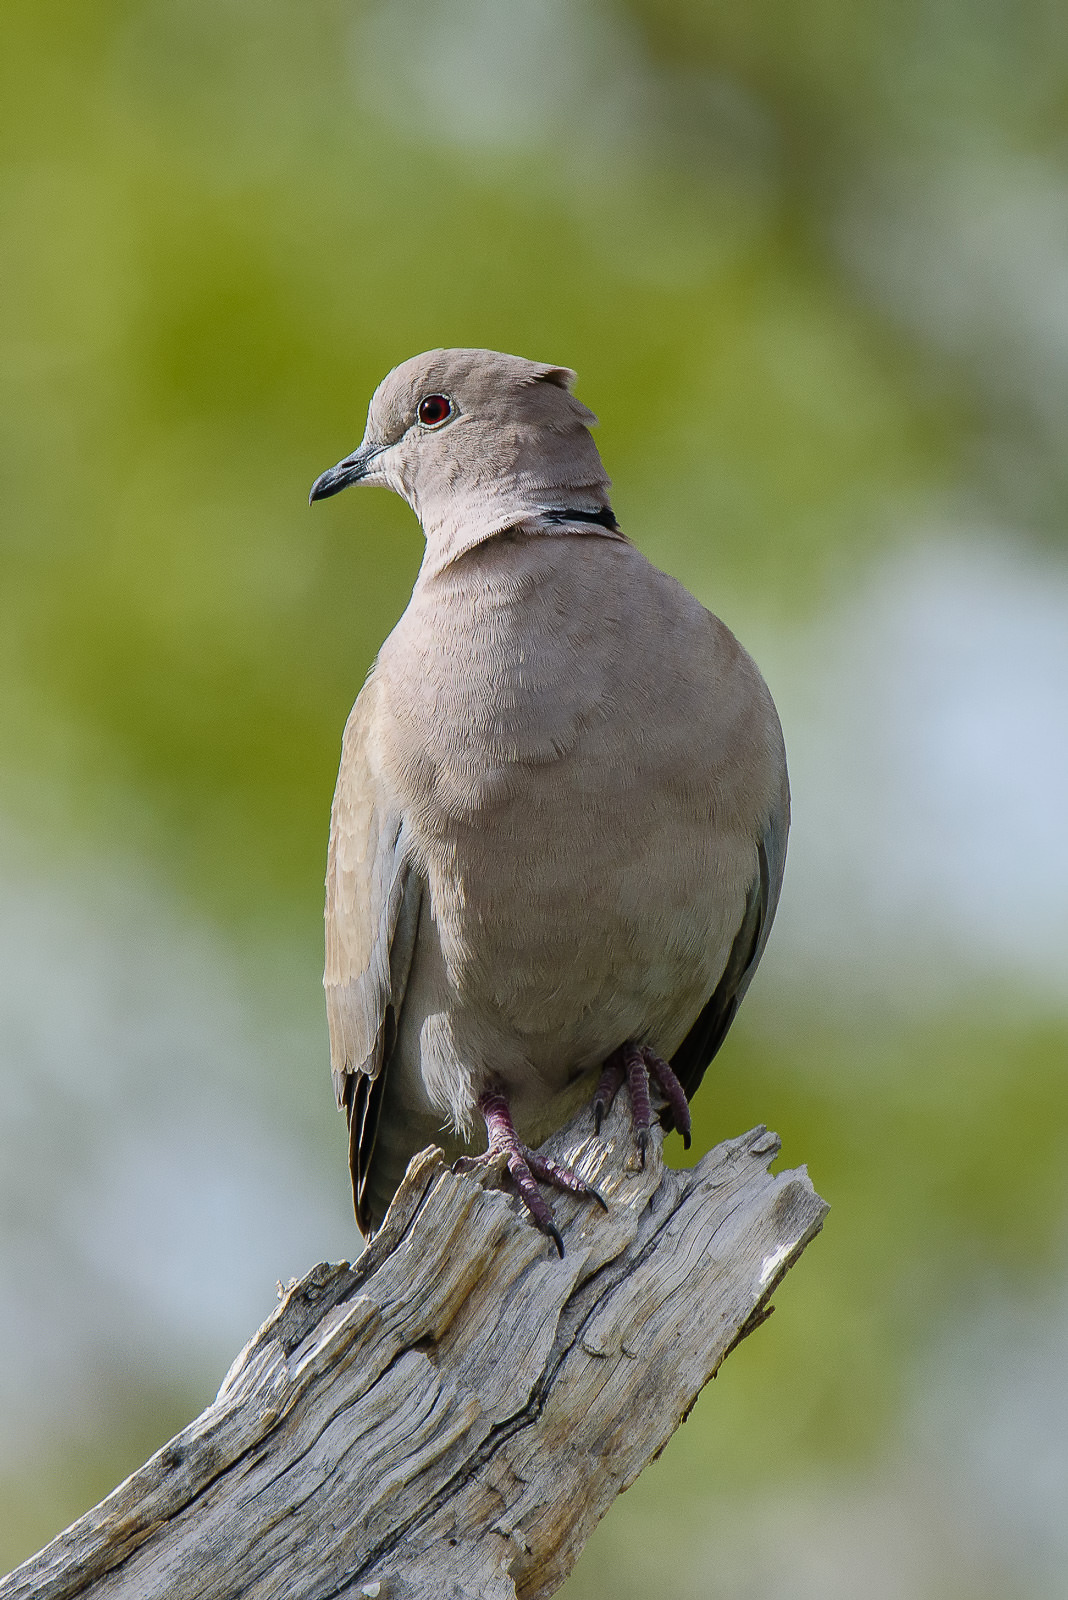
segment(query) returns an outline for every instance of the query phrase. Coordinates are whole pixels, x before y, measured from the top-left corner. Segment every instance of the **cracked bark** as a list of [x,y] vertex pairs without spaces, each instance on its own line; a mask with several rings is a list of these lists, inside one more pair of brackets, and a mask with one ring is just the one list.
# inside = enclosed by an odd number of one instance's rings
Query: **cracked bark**
[[644,1172],[634,1159],[629,1107],[622,1095],[595,1139],[586,1108],[544,1148],[599,1188],[611,1209],[554,1193],[553,1210],[567,1245],[564,1259],[489,1177],[452,1174],[434,1149],[415,1157],[380,1232],[355,1263],[321,1264],[289,1289],[278,1309],[238,1356],[211,1406],[102,1502],[0,1584],[0,1600],[154,1600],[181,1595],[204,1600],[334,1600],[540,1600],[560,1588],[599,1517],[664,1445],[727,1354],[769,1314],[771,1293],[822,1225],[826,1209],[803,1171],[768,1173],[780,1141],[761,1127],[717,1147],[690,1171],[664,1170],[659,1129],[654,1129]]

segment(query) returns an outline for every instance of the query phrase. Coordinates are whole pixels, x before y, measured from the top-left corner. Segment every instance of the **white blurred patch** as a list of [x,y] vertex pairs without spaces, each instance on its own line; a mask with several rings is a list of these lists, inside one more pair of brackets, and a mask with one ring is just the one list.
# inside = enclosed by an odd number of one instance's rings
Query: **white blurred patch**
[[1062,168],[1037,158],[975,148],[932,160],[927,151],[922,170],[904,163],[875,176],[843,207],[838,226],[839,243],[848,264],[875,299],[934,348],[957,358],[992,398],[1026,406],[1029,425],[1062,447],[1068,430],[1068,192]]
[[545,186],[579,212],[589,248],[601,250],[614,275],[665,285],[695,282],[745,247],[765,221],[780,175],[779,133],[765,107],[738,81],[684,65],[669,67],[651,57],[639,29],[622,9],[600,0],[389,0],[377,0],[360,10],[351,30],[351,75],[356,102],[403,139],[431,151],[460,156],[468,182],[483,162],[524,160],[524,183],[535,191]]
[[353,69],[362,99],[390,121],[436,144],[509,150],[561,143],[578,125],[587,133],[593,123],[606,121],[613,136],[632,137],[646,76],[642,52],[620,15],[604,6],[570,0],[460,0],[445,6],[437,0],[380,0],[360,14],[353,36]]
[[233,1355],[275,1305],[275,1280],[304,1272],[318,1260],[356,1254],[361,1245],[350,1215],[341,1135],[336,1170],[290,1125],[283,1073],[308,1072],[307,1093],[331,1099],[323,1039],[275,1038],[235,974],[223,943],[142,884],[103,868],[60,879],[13,866],[11,849],[0,854],[0,1344],[0,1459],[42,1443],[52,1422],[76,1426],[94,1415],[96,1378],[111,1389],[221,1377]]
[[1026,1575],[1028,1591],[1040,1595],[1068,1594],[1068,1293],[1058,1284],[1044,1300],[1033,1300],[1008,1287],[1003,1295],[989,1294],[971,1314],[958,1317],[943,1334],[918,1381],[918,1393],[905,1421],[906,1445],[920,1458],[924,1471],[942,1482],[956,1520],[972,1549],[996,1549],[1009,1570]]
[[770,950],[779,976],[807,982],[819,974],[858,999],[899,991],[910,1006],[919,997],[950,999],[977,977],[1066,1001],[1068,990],[1068,565],[1020,539],[946,536],[899,554],[866,577],[861,591],[804,635],[766,641],[769,671],[786,730],[795,801],[795,818],[780,919]]

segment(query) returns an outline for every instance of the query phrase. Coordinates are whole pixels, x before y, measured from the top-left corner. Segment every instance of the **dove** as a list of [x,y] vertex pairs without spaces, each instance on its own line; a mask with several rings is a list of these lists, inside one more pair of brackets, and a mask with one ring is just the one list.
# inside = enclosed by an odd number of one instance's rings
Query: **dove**
[[637,1150],[643,1162],[655,1111],[690,1142],[689,1102],[730,1027],[766,946],[782,883],[791,808],[783,736],[773,700],[755,664],[723,623],[643,555],[616,522],[588,408],[575,396],[573,370],[485,349],[435,349],[402,362],[373,392],[361,445],[314,482],[313,503],[355,484],[386,487],[406,499],[422,526],[426,548],[408,606],[378,654],[345,727],[331,818],[326,887],[326,994],[334,1088],[347,1117],[354,1209],[362,1232],[375,1232],[413,1154],[435,1143],[460,1167],[504,1157],[502,1180],[564,1253],[544,1187],[600,1199],[579,1174],[542,1156],[537,1147],[589,1093],[596,1131],[619,1089],[627,1085]]

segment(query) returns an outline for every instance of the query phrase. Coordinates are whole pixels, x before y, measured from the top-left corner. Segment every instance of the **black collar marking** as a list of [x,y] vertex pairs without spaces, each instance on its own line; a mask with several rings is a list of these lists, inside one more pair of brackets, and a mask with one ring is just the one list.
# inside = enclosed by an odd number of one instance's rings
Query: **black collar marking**
[[598,524],[610,531],[616,532],[621,531],[611,508],[607,506],[597,512],[568,508],[547,510],[543,514],[546,520],[555,523],[580,522]]

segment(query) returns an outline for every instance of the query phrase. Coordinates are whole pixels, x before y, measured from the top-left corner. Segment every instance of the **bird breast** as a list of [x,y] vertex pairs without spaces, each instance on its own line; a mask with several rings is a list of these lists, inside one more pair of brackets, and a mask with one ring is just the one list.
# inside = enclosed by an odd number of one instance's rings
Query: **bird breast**
[[763,728],[770,703],[758,672],[731,635],[683,589],[618,538],[529,537],[492,540],[414,591],[410,606],[380,655],[375,672],[388,714],[382,755],[404,804],[450,989],[458,1009],[495,1016],[526,1058],[596,1055],[626,1037],[643,1037],[668,1054],[679,1043],[722,971],[755,868],[755,842],[777,789],[774,743]]

